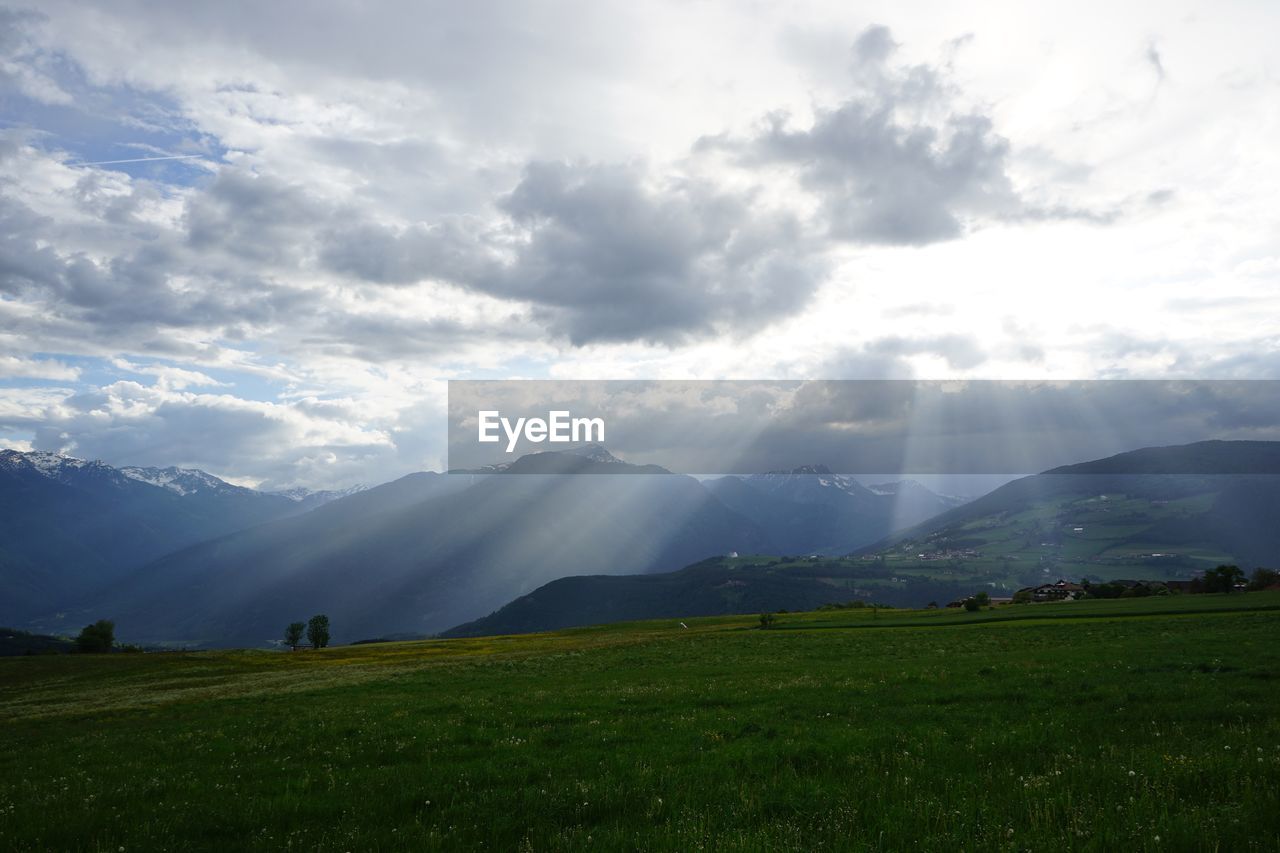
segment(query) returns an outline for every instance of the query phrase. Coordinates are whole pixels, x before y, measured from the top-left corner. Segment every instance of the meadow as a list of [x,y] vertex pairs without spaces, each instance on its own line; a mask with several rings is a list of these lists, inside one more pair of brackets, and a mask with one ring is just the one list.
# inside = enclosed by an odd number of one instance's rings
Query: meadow
[[633,623],[526,636],[350,646],[296,653],[264,651],[38,656],[0,660],[0,850],[292,849],[301,850],[1276,850],[1280,840],[1280,592],[1008,606],[982,612],[857,610],[778,615],[768,631],[752,616]]

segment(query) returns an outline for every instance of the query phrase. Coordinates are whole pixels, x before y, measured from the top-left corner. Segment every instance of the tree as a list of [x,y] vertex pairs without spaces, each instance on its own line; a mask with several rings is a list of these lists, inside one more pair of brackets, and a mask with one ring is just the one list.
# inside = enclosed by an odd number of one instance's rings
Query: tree
[[320,614],[312,617],[309,621],[306,630],[308,640],[315,649],[327,647],[330,637],[329,622],[327,615]]
[[293,622],[288,625],[286,629],[284,641],[286,645],[290,646],[292,650],[296,651],[302,640],[306,626],[301,622]]
[[760,625],[760,629],[767,629],[771,628],[775,620],[773,613],[761,613],[759,617]]
[[114,622],[103,619],[84,627],[76,639],[77,648],[81,653],[101,653],[111,651],[114,645]]
[[978,602],[975,597],[965,598],[963,603],[964,609],[968,612],[975,612],[979,610],[981,605]]
[[980,607],[990,606],[990,597],[988,593],[984,591],[981,591],[972,597]]
[[1220,565],[1214,569],[1205,572],[1202,581],[1203,591],[1209,593],[1228,593],[1233,591],[1236,583],[1244,579],[1244,572],[1236,565]]
[[1249,584],[1248,589],[1253,591],[1265,589],[1269,587],[1280,583],[1280,573],[1275,570],[1259,567],[1253,573]]

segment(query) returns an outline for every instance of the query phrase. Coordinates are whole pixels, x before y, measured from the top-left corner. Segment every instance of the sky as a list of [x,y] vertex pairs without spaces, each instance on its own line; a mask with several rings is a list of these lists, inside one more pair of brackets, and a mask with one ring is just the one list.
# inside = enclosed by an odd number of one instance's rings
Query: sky
[[1280,9],[1268,3],[859,3],[816,2],[222,3],[48,1],[0,5],[0,448],[52,450],[120,465],[186,465],[259,488],[352,486],[445,466],[448,379],[956,379],[1280,378],[1280,147],[1280,73],[1272,46]]

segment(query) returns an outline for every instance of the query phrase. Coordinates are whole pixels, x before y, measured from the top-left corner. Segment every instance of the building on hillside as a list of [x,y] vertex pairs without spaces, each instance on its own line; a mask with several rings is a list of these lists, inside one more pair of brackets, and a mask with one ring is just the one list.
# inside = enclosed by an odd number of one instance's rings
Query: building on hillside
[[1055,583],[1020,589],[1018,594],[1025,593],[1029,594],[1031,602],[1043,602],[1073,600],[1082,596],[1084,592],[1083,586],[1060,579]]

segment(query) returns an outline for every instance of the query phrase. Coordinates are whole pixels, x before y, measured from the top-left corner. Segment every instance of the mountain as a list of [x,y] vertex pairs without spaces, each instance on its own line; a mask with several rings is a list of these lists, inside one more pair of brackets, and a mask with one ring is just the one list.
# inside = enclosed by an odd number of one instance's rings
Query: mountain
[[1137,578],[1184,578],[1225,561],[1248,568],[1280,562],[1280,451],[1280,442],[1209,441],[1179,446],[1146,448],[1051,470],[1007,484],[982,497],[865,547],[860,553],[883,555],[900,570],[948,562],[1002,589],[1058,577]]
[[912,480],[870,488],[851,476],[837,475],[822,465],[807,465],[788,471],[778,471],[741,477],[726,477],[708,482],[707,488],[727,506],[762,526],[781,553],[843,554],[878,540],[899,529],[954,508],[961,499],[939,496]]
[[635,466],[595,453],[548,453],[520,457],[502,474],[420,474],[326,504],[304,515],[265,524],[171,553],[146,566],[93,602],[94,612],[116,620],[119,635],[133,641],[259,646],[274,641],[288,622],[322,611],[330,616],[336,642],[395,633],[433,633],[485,613],[556,578],[579,573],[633,574],[672,570],[718,553],[770,550],[771,543],[759,526],[728,509],[695,479],[652,466]]
[[309,510],[333,501],[365,491],[368,487],[364,485],[357,485],[343,490],[315,490],[299,487],[289,489],[272,491],[268,494],[277,495],[288,499],[296,503],[301,510]]
[[574,474],[661,474],[672,475],[667,470],[655,465],[634,465],[620,460],[600,444],[594,443],[562,450],[527,454],[509,463],[502,463],[475,469],[456,469],[449,472],[455,474]]
[[300,511],[295,502],[232,485],[204,472],[189,469],[115,468],[99,461],[88,461],[50,453],[0,450],[0,588],[0,623],[18,626],[101,590],[127,572],[178,548]]

